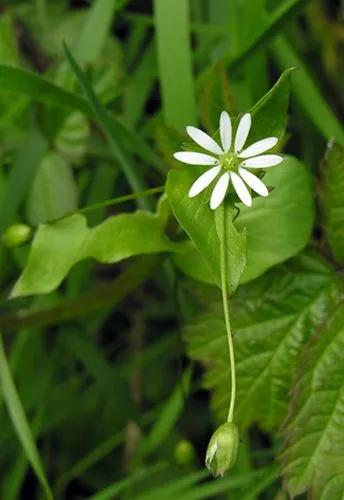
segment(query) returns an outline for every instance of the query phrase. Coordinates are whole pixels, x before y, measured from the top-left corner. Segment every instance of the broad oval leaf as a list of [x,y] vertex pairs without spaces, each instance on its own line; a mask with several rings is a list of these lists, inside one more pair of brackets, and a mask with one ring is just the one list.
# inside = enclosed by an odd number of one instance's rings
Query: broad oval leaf
[[179,250],[179,244],[171,242],[164,233],[164,225],[159,217],[147,212],[139,211],[131,214],[123,214],[109,218],[97,226],[89,228],[83,215],[77,214],[61,219],[53,223],[40,225],[33,242],[25,269],[16,284],[12,292],[12,297],[46,293],[56,289],[73,266],[78,262],[87,258],[92,258],[103,263],[115,263],[126,258],[136,255]]
[[236,222],[237,229],[246,228],[247,236],[247,265],[241,282],[246,282],[257,277],[271,267],[295,255],[306,246],[312,232],[314,221],[314,204],[311,178],[306,168],[301,162],[290,156],[286,156],[283,163],[277,167],[268,169],[264,178],[264,183],[269,187],[274,188],[267,198],[258,197],[254,199],[251,209],[240,204],[240,214]]
[[[236,203],[240,209],[240,213],[234,224],[238,231],[246,230],[247,242],[247,263],[240,282],[246,282],[257,277],[271,267],[295,255],[307,244],[312,230],[314,218],[314,208],[312,187],[310,176],[303,164],[291,157],[286,157],[283,164],[267,171],[263,181],[274,189],[267,198],[254,198],[253,206],[249,208],[240,203]],[[190,199],[187,194],[190,187],[202,170],[191,167],[178,171],[170,172],[167,184],[167,191],[172,208],[178,220],[194,242],[195,246],[202,256],[208,263],[213,272],[215,282],[219,279],[215,266],[219,264],[216,248],[218,244],[214,228],[214,220],[213,213],[208,206],[211,191],[211,187],[195,198]],[[189,247],[184,254],[178,255],[177,264],[185,273],[204,282],[210,283],[209,272],[195,266],[189,267],[187,261],[191,261],[193,252],[195,260],[199,261],[196,249]]]

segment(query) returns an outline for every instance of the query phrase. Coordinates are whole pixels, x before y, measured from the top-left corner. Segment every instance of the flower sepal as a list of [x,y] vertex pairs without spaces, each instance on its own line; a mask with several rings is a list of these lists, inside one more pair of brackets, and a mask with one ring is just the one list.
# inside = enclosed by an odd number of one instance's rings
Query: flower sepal
[[227,422],[221,425],[213,434],[209,442],[207,450],[205,463],[207,468],[215,477],[222,476],[235,464],[237,455],[239,440],[239,434],[237,426],[232,422]]

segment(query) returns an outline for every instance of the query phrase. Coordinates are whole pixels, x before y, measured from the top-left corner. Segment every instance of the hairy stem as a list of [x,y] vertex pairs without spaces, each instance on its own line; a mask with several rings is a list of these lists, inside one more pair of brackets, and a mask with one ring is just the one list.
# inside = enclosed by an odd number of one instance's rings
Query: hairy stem
[[220,206],[222,221],[222,230],[220,234],[220,254],[221,276],[221,282],[223,306],[229,353],[230,373],[230,381],[231,391],[230,404],[227,419],[228,422],[232,422],[233,420],[236,392],[236,384],[235,361],[233,339],[231,331],[229,309],[227,278],[226,253],[226,229],[225,210],[223,205]]

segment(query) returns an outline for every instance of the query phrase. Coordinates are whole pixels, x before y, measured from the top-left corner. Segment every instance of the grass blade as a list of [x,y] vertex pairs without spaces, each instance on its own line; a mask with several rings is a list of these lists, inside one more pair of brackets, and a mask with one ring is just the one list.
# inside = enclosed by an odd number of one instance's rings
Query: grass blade
[[10,91],[19,94],[23,94],[29,96],[33,101],[44,102],[48,104],[62,106],[81,111],[90,116],[92,112],[88,102],[84,99],[51,83],[47,80],[31,72],[22,69],[1,64],[0,67],[0,91]]
[[7,226],[14,222],[17,212],[21,205],[30,187],[47,147],[46,141],[37,128],[33,127],[26,142],[17,156],[8,178],[6,190],[0,212],[0,231],[4,230]]
[[196,109],[190,41],[189,37],[190,33],[188,6],[187,0],[176,0],[172,3],[168,0],[155,0],[154,5],[156,33],[163,105],[165,119],[168,124],[180,129],[190,123],[196,123]]
[[117,497],[120,493],[131,487],[140,481],[160,472],[163,469],[167,467],[167,464],[161,463],[145,468],[138,472],[132,476],[119,481],[101,491],[95,495],[91,496],[89,500],[112,500]]
[[275,60],[282,70],[292,66],[297,68],[293,77],[293,88],[300,103],[325,139],[333,138],[339,143],[344,145],[344,129],[321,94],[315,82],[312,78],[303,62],[286,38],[282,37],[278,37],[273,43],[272,48]]
[[[75,53],[78,60],[89,63],[97,60],[104,45],[109,31],[116,6],[116,0],[96,0],[90,9],[87,20],[81,33],[75,50]],[[97,36],[93,36],[96,32]]]
[[[108,139],[112,152],[119,162],[130,186],[134,192],[139,192],[145,190],[146,186],[140,171],[135,168],[131,158],[124,149],[122,143],[119,138],[121,137],[121,131],[119,126],[110,116],[106,110],[99,101],[92,87],[81,69],[71,54],[66,45],[65,48],[66,56],[79,82],[85,93],[88,100]],[[141,203],[147,209],[149,205],[146,200],[142,200]]]
[[4,400],[14,428],[29,461],[37,477],[48,500],[53,500],[53,496],[46,478],[41,461],[32,433],[13,380],[6,357],[1,334],[0,335],[0,379]]

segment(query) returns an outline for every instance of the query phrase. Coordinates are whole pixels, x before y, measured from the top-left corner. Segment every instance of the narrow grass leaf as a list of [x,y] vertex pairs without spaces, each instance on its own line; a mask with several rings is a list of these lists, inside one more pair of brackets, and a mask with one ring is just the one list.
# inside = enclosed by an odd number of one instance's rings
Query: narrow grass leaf
[[326,140],[333,138],[339,143],[344,145],[344,129],[322,95],[304,63],[290,43],[283,37],[279,37],[272,43],[272,50],[275,60],[282,70],[291,67],[297,68],[293,76],[293,89],[300,103],[310,118]]
[[[85,93],[88,100],[108,139],[112,152],[119,162],[121,166],[129,184],[135,193],[144,190],[146,187],[141,173],[134,164],[131,157],[123,147],[121,140],[120,142],[121,132],[120,127],[115,120],[112,119],[106,110],[101,104],[96,95],[91,85],[83,72],[75,60],[66,46],[65,47],[66,56],[79,82]],[[148,203],[143,199],[142,205],[147,208]]]
[[177,128],[181,128],[196,122],[197,115],[196,111],[195,94],[192,65],[188,4],[188,0],[174,0],[173,4],[168,0],[155,0],[154,4],[155,22],[160,77],[164,115],[167,123]]
[[9,175],[6,188],[6,192],[4,196],[0,211],[0,231],[5,229],[9,225],[14,222],[16,215],[30,188],[37,169],[47,148],[47,143],[41,133],[35,126],[31,128],[28,138],[17,155],[15,159]]
[[105,43],[108,34],[110,29],[113,16],[116,6],[116,0],[96,0],[90,8],[86,22],[80,35],[75,51],[75,55],[80,62],[85,62],[89,63],[97,60]]
[[13,380],[8,364],[1,335],[0,333],[0,376],[1,384],[4,400],[12,422],[18,437],[22,445],[28,459],[45,493],[47,500],[53,500],[53,496],[50,489],[32,433]]

